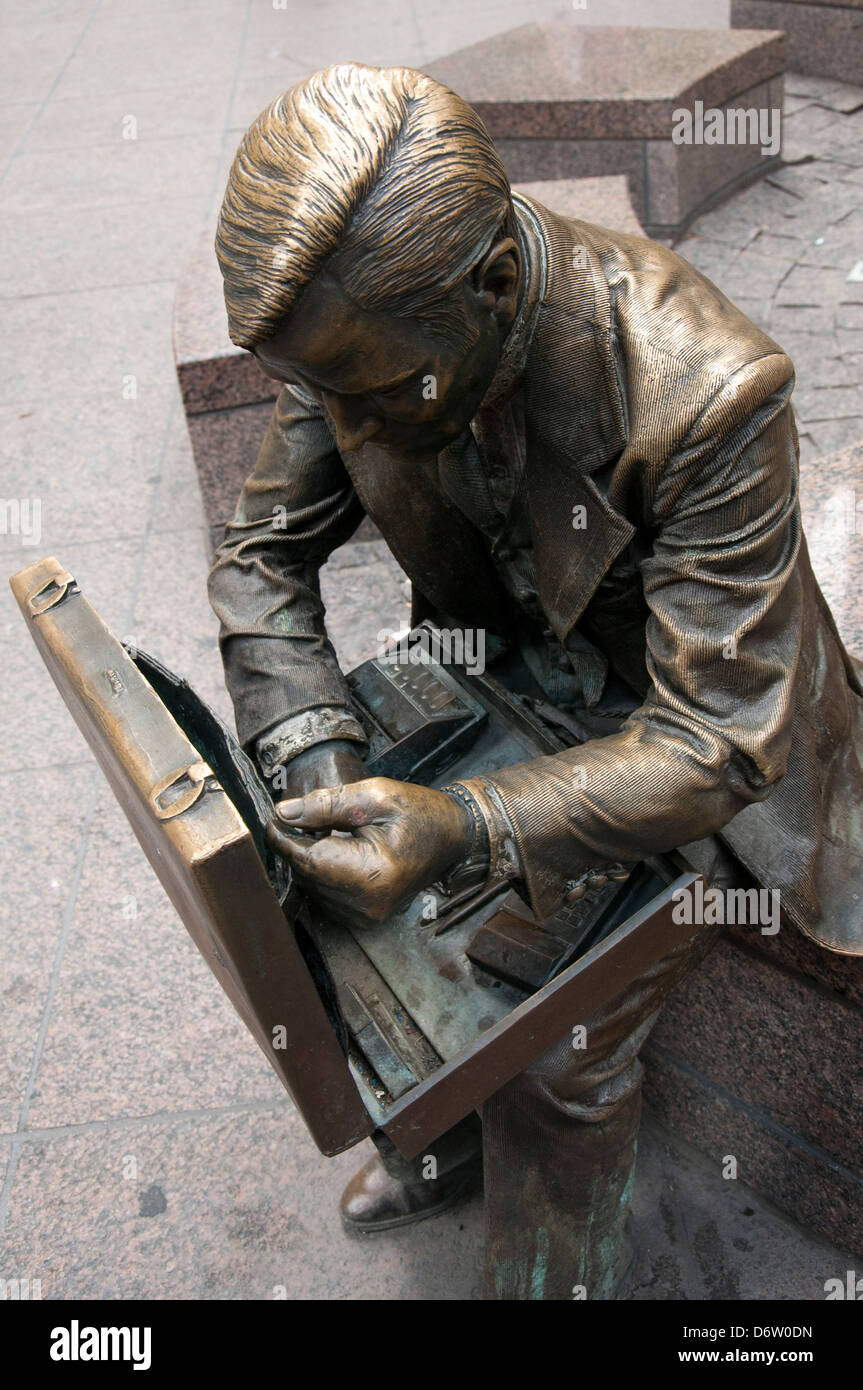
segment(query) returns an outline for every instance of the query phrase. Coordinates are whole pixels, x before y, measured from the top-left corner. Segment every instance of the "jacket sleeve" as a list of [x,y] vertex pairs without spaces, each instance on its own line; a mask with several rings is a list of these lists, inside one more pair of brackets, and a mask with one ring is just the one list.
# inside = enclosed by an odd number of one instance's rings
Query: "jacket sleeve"
[[220,622],[220,647],[241,743],[251,752],[258,737],[289,716],[318,707],[350,710],[349,692],[326,634],[318,571],[332,552],[353,534],[364,514],[323,416],[312,398],[295,387],[282,388],[254,470],[244,488],[209,577],[209,599]]
[[656,532],[652,553],[641,566],[649,613],[645,657],[653,686],[618,733],[545,758],[497,772],[487,781],[511,824],[532,905],[542,917],[558,907],[570,880],[612,861],[635,861],[717,831],[749,803],[766,798],[784,773],[788,754],[803,605],[797,559],[800,543],[796,438],[790,401],[794,372],[788,359],[778,352],[742,368],[708,402],[675,452],[646,484],[648,523]]

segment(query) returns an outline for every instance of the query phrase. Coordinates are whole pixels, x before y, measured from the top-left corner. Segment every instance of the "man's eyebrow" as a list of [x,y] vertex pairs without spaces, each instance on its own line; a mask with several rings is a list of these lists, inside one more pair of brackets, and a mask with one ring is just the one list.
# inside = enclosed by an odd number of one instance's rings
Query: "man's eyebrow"
[[[332,394],[348,396],[360,396],[382,394],[393,391],[406,382],[416,377],[421,369],[416,368],[408,370],[399,376],[388,381],[371,387],[367,386],[360,391],[334,390]],[[324,390],[330,389],[315,384],[313,389]]]

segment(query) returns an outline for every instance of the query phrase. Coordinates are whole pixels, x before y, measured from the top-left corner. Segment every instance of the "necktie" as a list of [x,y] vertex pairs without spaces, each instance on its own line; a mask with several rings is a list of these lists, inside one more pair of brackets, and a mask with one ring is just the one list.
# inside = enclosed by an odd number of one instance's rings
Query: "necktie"
[[440,453],[438,460],[439,476],[441,487],[453,503],[484,533],[494,536],[500,529],[502,518],[493,501],[483,469],[476,440],[469,426],[453,443]]

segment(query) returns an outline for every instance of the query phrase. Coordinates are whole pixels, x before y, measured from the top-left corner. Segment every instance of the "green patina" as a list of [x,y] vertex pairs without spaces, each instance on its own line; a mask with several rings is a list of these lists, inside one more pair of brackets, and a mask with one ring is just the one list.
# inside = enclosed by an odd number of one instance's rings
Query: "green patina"
[[539,1227],[536,1233],[534,1258],[529,1264],[525,1257],[499,1261],[495,1262],[495,1284],[497,1297],[501,1299],[542,1301],[548,1271],[549,1235],[545,1228]]
[[542,1300],[548,1268],[549,1242],[548,1231],[544,1228],[538,1228],[536,1238],[536,1250],[531,1278],[530,1295],[530,1300]]

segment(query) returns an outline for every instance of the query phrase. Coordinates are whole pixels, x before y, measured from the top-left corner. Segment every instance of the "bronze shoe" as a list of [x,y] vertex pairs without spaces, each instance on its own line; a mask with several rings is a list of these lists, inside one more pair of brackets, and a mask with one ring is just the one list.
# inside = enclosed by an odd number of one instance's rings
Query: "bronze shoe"
[[391,1176],[378,1156],[373,1156],[355,1175],[347,1185],[340,1202],[342,1222],[348,1231],[371,1235],[408,1225],[434,1216],[464,1200],[481,1180],[481,1158],[473,1158],[437,1179],[429,1179],[410,1184],[404,1183]]

